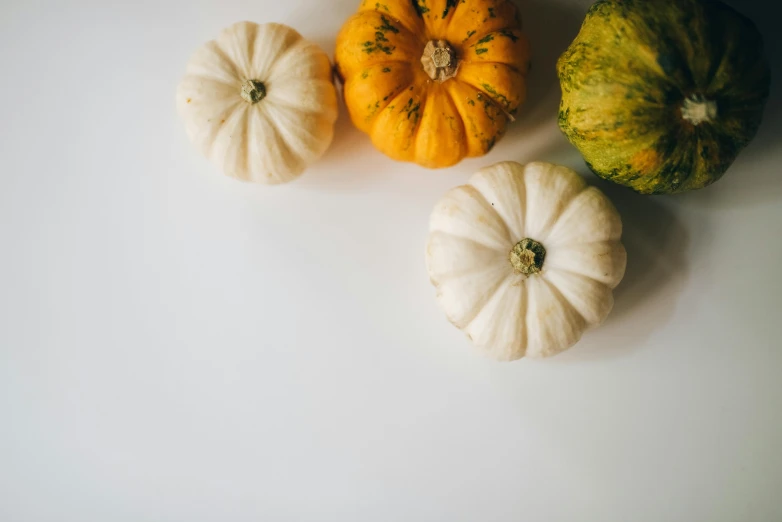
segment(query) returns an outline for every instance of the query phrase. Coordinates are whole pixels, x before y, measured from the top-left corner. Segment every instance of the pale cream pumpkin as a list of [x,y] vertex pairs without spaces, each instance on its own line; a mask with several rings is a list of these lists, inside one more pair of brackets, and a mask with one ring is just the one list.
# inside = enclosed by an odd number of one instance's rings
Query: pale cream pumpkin
[[248,181],[267,183],[281,183],[293,180],[325,152],[332,140],[337,113],[337,98],[329,59],[323,50],[290,27],[273,23],[260,25],[242,21],[226,29],[215,39],[197,50],[187,65],[186,73],[177,90],[177,107],[185,123],[187,134],[196,146],[227,175]]
[[480,170],[467,184],[450,190],[436,206],[431,217],[427,254],[427,267],[432,282],[436,287],[439,302],[451,322],[464,331],[483,352],[497,360],[515,360],[525,356],[544,357],[557,354],[573,346],[587,329],[601,325],[613,307],[613,290],[626,272],[626,252],[621,242],[622,224],[619,214],[605,195],[596,188],[587,186],[582,177],[570,169],[546,163],[532,163],[525,166],[512,162],[505,162]]

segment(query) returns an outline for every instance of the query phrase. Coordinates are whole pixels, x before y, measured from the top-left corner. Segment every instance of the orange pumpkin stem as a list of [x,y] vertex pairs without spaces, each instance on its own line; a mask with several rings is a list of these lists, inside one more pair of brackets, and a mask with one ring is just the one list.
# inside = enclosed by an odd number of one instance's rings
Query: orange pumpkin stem
[[443,40],[430,40],[425,47],[421,60],[424,69],[431,79],[441,83],[455,76],[458,68],[458,62],[454,51],[447,41]]

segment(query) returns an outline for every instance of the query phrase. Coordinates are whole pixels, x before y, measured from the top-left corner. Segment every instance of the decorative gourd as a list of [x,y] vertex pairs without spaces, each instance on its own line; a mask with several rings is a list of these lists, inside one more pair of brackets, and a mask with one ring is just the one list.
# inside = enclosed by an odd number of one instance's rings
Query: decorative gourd
[[560,128],[580,151],[591,169],[600,176],[643,193],[674,193],[702,188],[719,179],[757,132],[769,92],[770,74],[761,36],[751,21],[719,1],[689,0],[600,0],[592,6],[578,36],[557,63],[563,94],[559,117]]
[[178,110],[184,120],[188,136],[199,149],[228,175],[242,180],[266,183],[281,183],[290,181],[299,175],[326,151],[332,140],[337,113],[337,100],[330,63],[327,55],[315,44],[307,41],[291,27],[272,23],[260,25],[243,21],[225,29],[217,38],[197,50],[188,63],[186,73],[178,88],[177,95]]
[[437,204],[431,217],[427,254],[428,271],[441,305],[450,321],[465,332],[482,351],[497,360],[515,360],[524,356],[543,357],[554,355],[574,345],[586,330],[602,323],[614,305],[612,291],[622,279],[626,265],[626,252],[620,240],[622,229],[620,216],[607,198],[596,188],[588,187],[581,176],[567,168],[545,163],[532,163],[525,166],[512,162],[505,162],[483,169],[473,176],[467,185],[453,189]]
[[501,137],[526,96],[525,77],[529,68],[529,44],[521,29],[515,6],[509,0],[363,0],[357,13],[343,27],[337,39],[336,54],[337,71],[344,84],[344,97],[353,122],[361,130],[369,134],[376,147],[395,160],[415,162],[430,169],[454,165],[462,159],[487,154]]

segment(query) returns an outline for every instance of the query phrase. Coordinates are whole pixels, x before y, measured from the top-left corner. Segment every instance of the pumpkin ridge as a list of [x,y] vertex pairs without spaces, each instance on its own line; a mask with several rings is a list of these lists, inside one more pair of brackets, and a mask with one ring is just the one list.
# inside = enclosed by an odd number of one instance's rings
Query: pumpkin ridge
[[[509,178],[515,178],[516,189],[514,194],[518,200],[518,206],[523,209],[526,209],[527,204],[528,192],[524,176],[514,176],[509,170],[510,166],[516,162],[504,162],[497,165],[508,169],[507,173]],[[526,212],[522,212],[519,216],[521,223],[518,231],[517,232],[518,237],[512,237],[512,240],[517,242],[526,237],[527,219]],[[515,228],[512,223],[505,220],[507,226],[511,229]]]
[[[476,41],[485,38],[487,35],[499,33],[503,36],[511,37],[506,34],[508,32],[516,31],[522,34],[524,30],[519,20],[513,20],[507,25],[500,27],[493,27],[486,31],[478,30],[460,43],[466,47],[472,47],[477,43]],[[520,15],[512,2],[504,2],[509,3],[514,6],[514,9],[520,18]]]
[[[585,316],[581,313],[555,284],[547,278],[545,276],[545,272],[540,279],[550,290],[560,304],[571,309],[585,324],[589,325],[590,323]],[[584,276],[579,276],[587,279],[591,279]]]
[[421,127],[423,119],[423,115],[428,103],[427,104],[430,93],[428,84],[427,85],[422,86],[422,92],[417,113],[416,122],[411,132],[412,138],[413,158],[417,158],[417,142],[419,131]]
[[[410,19],[419,21],[421,27],[411,27],[403,20],[394,14],[393,9],[389,8],[387,4],[381,0],[376,2],[373,7],[370,2],[366,0],[359,5],[357,13],[370,12],[378,12],[382,14],[384,13],[391,17],[394,21],[398,23],[412,35],[417,38],[419,33],[424,29],[424,25],[417,13],[410,13]],[[403,3],[398,7],[405,6],[413,10],[413,0],[408,3]]]
[[[289,113],[290,109],[286,108],[268,106],[265,112],[272,121],[272,125],[291,156],[297,159],[299,164],[306,164],[312,160],[297,151],[304,149],[308,151],[311,147],[310,143],[318,143],[319,134],[310,129],[306,129],[292,125],[295,122],[294,115]],[[330,145],[330,141],[323,144],[323,150],[316,149],[315,156],[318,156]]]
[[[462,235],[438,230],[433,230],[427,244],[427,253],[437,238],[450,238],[464,243],[472,248],[482,250],[486,253],[497,254],[496,268],[500,268],[504,262],[502,251],[499,250],[474,239],[466,237]],[[462,277],[479,272],[484,271],[488,269],[488,265],[476,265],[469,268],[464,268],[458,271],[450,271],[446,274],[441,272],[435,281],[432,276],[431,278],[435,285],[446,284],[453,279]]]
[[[240,145],[237,149],[237,159],[241,158],[241,162],[236,164],[241,166],[243,163],[243,171],[250,173],[250,149],[248,140],[239,140]],[[239,131],[240,135],[248,135],[250,128],[250,108],[249,108],[243,112],[242,119],[237,124],[234,129],[234,132]],[[250,179],[251,175],[247,177]]]
[[[526,184],[526,180],[522,174],[520,181],[518,180],[520,188],[523,188],[523,191],[516,190],[516,194],[519,199],[519,206],[524,209],[528,208],[527,207],[528,192]],[[521,218],[522,222],[521,230],[518,231],[521,237],[520,239],[526,236],[527,220],[526,212],[522,212]]]
[[[380,13],[380,17],[383,24],[387,26],[390,26],[395,29],[393,32],[398,33],[408,33],[405,35],[415,40],[420,40],[420,37],[416,33],[416,32],[409,28],[399,19],[389,14],[388,16],[379,10],[375,9],[371,11],[363,11],[366,12],[373,12]],[[388,18],[395,23],[399,24],[399,27],[393,26],[389,23]]]
[[[376,89],[372,89],[372,94],[377,94],[373,97],[371,96],[366,99],[367,104],[350,103],[350,96],[355,88],[361,89],[361,78],[350,78],[344,82],[342,95],[352,122],[358,129],[372,137],[376,125],[386,110],[396,108],[398,102],[402,106],[406,105],[400,101],[400,95],[409,94],[416,86],[415,78],[400,78],[401,81],[390,90],[389,94],[380,99],[380,95]],[[359,99],[355,95],[354,100]]]
[[[366,64],[366,70],[376,67],[385,67],[394,66],[399,67],[401,65],[405,67],[411,67],[411,64],[408,60],[385,60],[369,64]],[[363,71],[356,70],[349,73],[350,74],[345,74],[342,80],[343,85],[351,81],[357,81],[360,79],[364,79],[362,76]],[[414,79],[401,86],[407,89],[416,82],[415,78],[415,74],[413,71],[412,75]]]
[[499,277],[497,281],[481,298],[476,300],[471,309],[469,314],[465,314],[465,317],[463,321],[463,326],[454,322],[454,324],[463,330],[467,330],[480,314],[481,312],[498,293],[501,287],[505,285],[511,285],[510,277],[506,275],[503,277]]
[[[491,137],[481,140],[480,135],[467,133],[467,128],[466,123],[473,118],[462,109],[467,110],[465,106],[456,103],[456,97],[451,90],[458,87],[470,89],[479,99],[485,96],[482,92],[466,82],[457,81],[446,84],[448,90],[454,103],[457,114],[459,114],[465,127],[465,136],[467,153],[466,157],[474,157],[484,155],[490,151],[495,143],[503,135],[503,130],[499,130]],[[481,150],[474,152],[470,152],[470,143],[474,138],[480,142],[486,142],[488,146],[481,144]],[[503,111],[498,112],[507,120],[507,114]],[[492,107],[499,109],[490,99]],[[470,129],[472,131],[477,129]]]
[[329,64],[329,68],[331,68],[331,63],[327,55],[314,43],[305,39],[303,37],[297,41],[278,55],[265,74],[267,80],[277,80],[285,78],[290,68],[291,64],[285,61],[306,55],[307,54],[324,56]]
[[472,244],[490,251],[495,252],[501,257],[505,252],[491,245],[467,236],[465,235],[449,232],[439,228],[433,228],[431,231],[432,234],[446,236],[458,239]]
[[352,75],[364,68],[383,62],[394,62],[410,64],[422,43],[419,35],[412,32],[403,26],[397,27],[391,23],[397,20],[375,9],[361,11],[355,14],[345,22],[337,37],[335,56],[335,61],[339,70],[347,77]]
[[[377,110],[371,117],[370,121],[366,122],[369,124],[369,135],[371,136],[375,131],[375,125],[382,113],[387,110],[394,104],[394,108],[396,108],[396,102],[401,98],[409,93],[411,87],[417,83],[413,80],[400,87],[399,92],[389,99],[384,101],[384,105]],[[422,96],[422,101],[424,101],[426,96]],[[413,133],[414,135],[417,131],[417,126]],[[420,117],[418,123],[420,125]]]
[[241,27],[245,31],[252,31],[254,25],[257,32],[257,25],[249,22],[240,22],[235,24],[218,36],[215,42],[221,53],[220,57],[231,63],[234,67],[240,80],[248,79],[252,62],[248,58],[246,54],[253,41],[246,37],[250,33],[238,35],[236,33],[237,28]]
[[[409,68],[411,64],[405,60],[385,60],[380,62],[374,63],[367,65],[367,70],[377,67],[399,66],[401,64]],[[360,72],[356,71],[346,76],[342,81],[343,85],[349,82],[356,81],[363,78]],[[413,79],[398,86],[401,89],[400,92],[401,93],[409,89],[409,87],[417,82],[415,78],[415,73],[412,72]]]
[[[510,0],[491,2],[475,2],[476,5],[464,6],[474,8],[469,12],[459,13],[459,16],[454,16],[450,21],[448,27],[453,43],[468,44],[492,32],[506,30],[522,29],[520,14],[515,2]],[[455,23],[459,21],[459,29],[468,29],[467,33],[456,34],[451,22]],[[473,16],[479,14],[478,8],[484,10],[485,17],[482,21],[479,16]],[[462,4],[469,4],[469,0],[463,0],[457,8]]]
[[[266,107],[266,113],[274,122],[279,135],[284,139],[292,150],[291,142],[299,142],[306,141],[305,138],[313,141],[317,140],[318,134],[311,129],[297,128],[295,125],[295,116],[288,113],[296,110],[283,104],[279,107],[270,106]],[[287,132],[282,131],[283,128],[288,129],[296,129],[297,132],[302,132],[301,136],[296,136],[293,131]]]
[[[535,223],[539,229],[535,232],[528,229],[526,234],[545,245],[551,245],[551,236],[564,211],[585,189],[586,183],[581,176],[574,171],[570,170],[561,173],[559,177],[563,178],[567,176],[569,181],[573,180],[581,186],[580,190],[572,195],[569,200],[562,205],[558,213],[546,212],[546,222],[533,218],[534,205],[529,204],[531,191],[534,195],[543,186],[547,192],[559,189],[560,193],[557,201],[560,205],[566,193],[562,193],[562,189],[568,189],[568,186],[552,186],[546,187],[540,180],[550,177],[557,168],[556,165],[545,162],[533,162],[525,166],[524,175],[527,201],[525,219],[525,224]],[[543,170],[544,174],[537,174],[532,168]]]
[[[391,59],[384,59],[380,61],[362,64],[363,68],[394,65],[397,66],[401,64],[407,66],[411,66],[411,61],[404,59],[393,60]],[[343,84],[356,77],[360,78],[361,72],[361,68],[357,68],[347,71],[343,70],[341,75]]]
[[526,178],[522,172],[520,184],[523,188],[523,195],[519,197],[522,204],[521,208],[526,209],[522,212],[523,228],[520,232],[522,237],[527,235],[528,221],[528,217],[526,211],[529,203],[528,186],[527,188]]
[[[269,100],[284,107],[295,110],[303,114],[319,116],[323,115],[331,120],[336,121],[338,114],[338,110],[332,111],[325,113],[315,107],[304,107],[295,105],[290,100],[269,94],[268,97]],[[316,85],[320,87],[328,88],[334,86],[331,82],[321,79],[316,79],[311,81],[303,82],[309,85]]]
[[699,175],[694,166],[696,160],[693,147],[693,141],[697,144],[697,137],[693,140],[693,136],[688,135],[682,136],[682,130],[676,136],[664,135],[652,146],[658,151],[661,147],[667,147],[666,140],[673,140],[673,152],[667,155],[665,164],[657,170],[657,177],[652,179],[654,183],[646,184],[653,193],[660,193],[670,188],[675,191],[679,191],[693,184]]
[[[603,323],[610,313],[614,305],[612,288],[604,283],[590,277],[580,274],[569,272],[565,276],[565,272],[553,272],[554,278],[560,276],[563,280],[558,283],[551,280],[551,278],[544,276],[546,283],[550,285],[583,321],[587,329],[591,329],[596,327]],[[596,308],[590,311],[588,305],[586,312],[594,315],[594,321],[589,318],[580,308],[580,306],[577,302],[579,295],[575,292],[560,289],[560,285],[567,287],[573,284],[573,281],[566,281],[567,277],[576,278],[586,285],[591,286],[591,290],[599,289],[605,296],[604,302],[606,303],[604,309]]]
[[[522,358],[526,355],[529,344],[529,331],[527,327],[526,321],[519,321],[520,336],[522,349],[520,350]],[[528,312],[529,306],[529,289],[522,285],[520,285],[519,299],[522,301],[519,308],[525,319]]]
[[491,65],[491,66],[500,65],[507,67],[515,72],[516,72],[526,78],[528,73],[521,70],[513,64],[503,62],[495,61],[482,61],[478,62],[467,62],[470,66],[474,66]]
[[[591,281],[593,281],[599,284],[604,286],[609,289],[612,289],[611,285],[583,273],[574,270],[569,268],[566,268],[556,264],[550,265],[543,275],[545,279],[545,273],[565,273]],[[559,287],[556,283],[547,279],[548,282],[556,287]],[[616,241],[611,243],[617,243]],[[566,299],[568,298],[564,296]]]
[[237,93],[236,89],[237,85],[241,88],[241,81],[237,79],[233,79],[229,82],[218,76],[212,75],[200,71],[198,72],[186,72],[183,78],[184,79],[189,81],[196,80],[204,82],[212,82],[220,85],[220,86],[231,90],[231,94]]
[[[460,50],[466,63],[473,65],[481,64],[504,65],[509,67],[526,77],[529,68],[523,71],[514,63],[499,61],[495,59],[487,60],[479,60],[473,59],[469,61],[465,59],[468,52],[472,52],[475,58],[488,51],[488,49],[477,47],[479,44],[489,43],[502,38],[506,38],[511,39],[513,44],[522,39],[526,44],[527,61],[530,62],[530,44],[528,39],[520,27],[507,27],[494,30],[486,33],[472,35],[468,41],[459,43]],[[472,40],[481,37],[473,42]]]
[[[716,63],[707,88],[709,92],[723,94],[733,98],[736,93],[724,91],[731,90],[722,82],[727,77],[731,77],[730,62],[735,59],[735,48],[734,38],[741,46],[745,40],[750,38],[747,34],[754,34],[754,38],[747,45],[758,47],[758,51],[752,58],[746,57],[743,64],[744,68],[740,77],[737,72],[733,72],[735,83],[732,87],[742,91],[737,84],[741,84],[746,91],[744,95],[755,100],[768,98],[768,85],[770,81],[770,72],[768,68],[766,47],[757,27],[752,21],[731,7],[726,4],[721,4],[718,6],[722,11],[714,15],[720,20],[721,28],[727,27],[730,32],[725,39],[724,48],[721,59]],[[742,21],[743,27],[737,27],[724,18],[733,16]],[[763,97],[754,92],[760,88],[756,83],[766,83],[766,91]],[[751,64],[749,71],[745,68]],[[748,33],[742,35],[742,31]],[[751,85],[744,82],[752,82]]]
[[[551,229],[547,241],[552,247],[557,247],[563,243],[574,245],[586,245],[606,241],[620,241],[622,236],[623,228],[621,221],[618,217],[618,212],[612,202],[597,187],[588,187],[574,197],[572,202],[563,212]],[[588,211],[596,212],[616,218],[614,221],[605,221],[601,223],[603,232],[607,232],[610,235],[602,235],[600,239],[591,239],[587,241],[579,240],[568,236],[563,242],[561,228],[565,227],[565,231],[573,226],[571,221],[576,214],[586,216]],[[592,205],[595,207],[590,209],[587,205]],[[598,199],[591,199],[592,194]]]
[[[482,86],[478,86],[471,82],[457,76],[456,79],[462,83],[469,86],[473,88],[477,91],[484,97],[495,107],[506,116],[507,119],[511,122],[515,122],[515,118],[513,114],[506,109],[495,97],[495,96],[486,91]],[[469,65],[475,65],[474,63]]]
[[[585,319],[570,303],[561,293],[560,291],[544,278],[537,278],[538,289],[545,288],[554,300],[559,306],[561,312],[566,315],[570,315],[568,323],[572,322],[573,319],[580,320],[581,324],[576,329],[570,324],[571,337],[574,333],[576,338],[574,342],[569,342],[564,345],[556,345],[540,346],[541,353],[536,353],[531,356],[534,358],[540,356],[546,357],[560,353],[572,347],[582,336],[578,331],[583,331],[588,323]],[[529,330],[531,323],[539,321],[537,314],[533,314],[533,308],[529,307],[525,323]],[[544,299],[538,296],[537,300],[542,302]]]
[[468,153],[467,130],[464,120],[460,111],[452,96],[450,89],[444,88],[446,89],[441,89],[442,96],[444,96],[450,106],[455,114],[459,115],[457,119],[459,124],[461,128],[463,139],[460,145],[461,147],[462,157]]
[[533,307],[529,304],[534,290],[530,287],[533,285],[525,285],[525,289],[527,294],[526,301],[527,306],[526,307],[523,319],[520,323],[521,328],[523,328],[526,333],[526,339],[525,356],[530,357],[529,353],[530,343],[530,337],[529,333],[532,331],[533,322],[531,317],[533,314]]
[[[469,186],[461,186],[448,191],[434,208],[429,218],[429,230],[466,238],[481,237],[477,241],[498,252],[501,257],[505,255],[512,244],[511,238],[507,235],[502,223],[487,211],[489,219],[483,220],[471,218],[471,211],[486,211],[479,201],[473,197],[473,191],[469,190]],[[467,209],[467,212],[459,212],[459,209]]]
[[[517,231],[523,237],[516,238],[517,235],[514,224],[504,217],[502,213],[498,210],[496,206],[489,201],[489,196],[481,191],[479,187],[474,184],[474,179],[483,179],[487,177],[483,172],[479,172],[468,181],[468,186],[473,187],[477,193],[481,196],[486,205],[490,207],[493,212],[506,229],[511,248],[524,237],[524,233],[525,223],[522,221],[522,230]],[[519,199],[519,206],[525,209],[526,201],[526,188],[523,178],[519,183],[523,188],[523,196],[524,202],[520,196],[517,189],[515,194]],[[510,164],[516,163],[508,161],[496,164],[488,168],[496,172],[501,168],[505,168]],[[523,221],[526,221],[526,216],[522,216]],[[508,254],[509,250],[503,254]]]
[[[317,44],[304,38],[304,36],[294,29],[279,23],[271,22],[260,25],[264,32],[256,35],[256,38],[274,36],[280,39],[275,42],[278,46],[276,49],[268,47],[265,48],[268,54],[265,65],[265,71],[257,71],[257,74],[269,74],[271,70],[283,56],[287,54],[290,50],[299,46],[311,46],[316,49],[319,53],[326,54]],[[255,62],[260,57],[254,56]],[[254,66],[253,61],[249,65]]]
[[[267,106],[261,106],[258,117],[263,119],[274,136],[265,136],[266,140],[274,140],[276,147],[271,148],[278,153],[279,157],[286,158],[295,157],[297,165],[295,169],[292,169],[294,175],[298,175],[303,168],[302,157],[292,151],[290,143],[286,138],[286,134],[282,129],[282,125],[276,120],[275,115],[269,113]],[[285,180],[280,178],[275,169],[269,167],[269,165],[264,161],[267,171],[274,173],[279,183]],[[264,157],[265,161],[269,157]]]
[[[621,240],[613,240],[609,239],[580,243],[573,243],[568,246],[560,245],[553,248],[554,255],[550,255],[546,260],[549,271],[573,274],[583,276],[603,284],[612,289],[616,288],[623,278],[626,267],[627,254]],[[564,250],[572,255],[575,252],[580,251],[585,247],[591,245],[601,245],[607,252],[620,252],[623,259],[624,268],[612,277],[615,282],[608,283],[604,280],[594,277],[562,264],[558,261],[564,256],[560,253]],[[612,262],[611,270],[616,272],[616,266]],[[604,277],[609,277],[611,273],[601,276]]]
[[212,40],[203,46],[214,53],[217,57],[230,67],[230,72],[235,80],[240,83],[243,79],[244,74],[242,74],[234,60],[228,56],[226,52],[222,49],[220,45],[216,40]]
[[[470,191],[471,195],[478,201],[480,205],[497,217],[499,222],[502,224],[504,229],[506,238],[511,242],[513,236],[509,225],[502,215],[499,214],[494,207],[488,200],[486,196],[474,185],[470,182],[463,187],[471,190]],[[513,244],[509,246],[512,248]]]
[[[234,112],[234,117],[219,125],[219,134],[228,135],[230,145],[227,149],[223,158],[225,171],[240,179],[248,179],[245,175],[247,168],[247,145],[246,140],[233,140],[229,138],[234,134],[246,130],[249,108],[244,107],[239,109]],[[237,168],[230,168],[229,165],[235,165]]]
[[246,23],[246,26],[248,29],[246,36],[247,49],[245,49],[246,54],[246,58],[248,65],[248,75],[251,69],[254,62],[255,46],[259,28],[258,24],[252,23]]
[[[220,124],[214,123],[209,126],[207,131],[199,141],[205,145],[208,149],[210,158],[213,154],[213,149],[220,133],[224,127]],[[218,120],[222,122],[229,118],[231,114],[235,113],[240,105],[246,103],[240,99],[229,105],[219,113],[207,119],[209,123]],[[197,135],[193,137],[199,137]]]
[[524,306],[527,302],[519,295],[526,293],[525,288],[515,284],[512,278],[506,278],[497,290],[486,302],[472,321],[464,327],[464,331],[473,342],[484,349],[486,354],[497,360],[508,361],[520,358],[519,352],[526,352],[526,338],[524,329],[511,328],[512,332],[520,338],[517,339],[507,339],[504,334],[509,333],[503,328],[497,326],[497,322],[504,327],[515,324],[519,326],[515,319],[519,315],[525,312]]
[[[441,25],[438,29],[438,33],[444,35],[448,34],[448,30],[458,8],[463,2],[459,0],[446,0],[446,2],[443,13],[439,18]],[[429,24],[425,23],[428,30],[429,28]],[[451,42],[452,45],[457,42]],[[431,30],[429,34],[432,34]]]
[[[549,225],[548,230],[547,239],[552,244],[556,244],[556,240],[551,241],[552,236],[555,236],[560,222],[570,215],[569,214],[578,212],[581,208],[586,203],[585,198],[591,190],[598,191],[593,187],[585,186],[580,192],[574,195],[570,201],[569,200]],[[577,208],[576,205],[580,205]]]
[[[201,95],[203,87],[207,87],[209,94],[220,100],[224,100],[233,99],[231,103],[235,103],[235,99],[237,94],[242,87],[235,82],[228,83],[218,78],[206,75],[202,73],[185,75],[177,90],[178,94],[181,94],[191,101],[186,104],[202,102]],[[223,90],[223,92],[214,92],[219,90]],[[210,86],[204,84],[215,84]]]

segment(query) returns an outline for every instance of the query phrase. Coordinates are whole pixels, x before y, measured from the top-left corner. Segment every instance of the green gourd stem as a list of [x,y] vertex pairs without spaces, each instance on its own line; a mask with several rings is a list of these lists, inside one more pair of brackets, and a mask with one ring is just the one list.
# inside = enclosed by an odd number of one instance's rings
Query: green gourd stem
[[266,94],[266,88],[264,84],[257,80],[247,80],[242,84],[241,97],[250,104],[256,104],[265,98]]
[[424,69],[431,79],[441,83],[455,76],[458,68],[458,64],[455,52],[448,42],[444,40],[431,40],[425,46],[421,60]]
[[515,271],[525,275],[533,275],[539,273],[542,269],[546,254],[546,251],[542,244],[530,238],[525,238],[514,246],[509,255],[509,260]]
[[716,101],[710,100],[699,94],[695,94],[685,98],[681,110],[683,118],[695,126],[704,123],[711,123],[717,120],[718,112],[718,106]]

